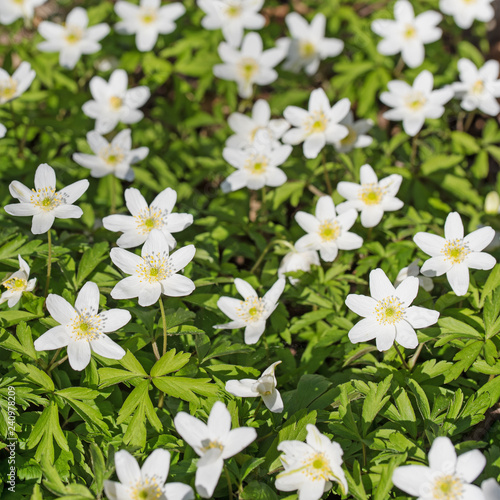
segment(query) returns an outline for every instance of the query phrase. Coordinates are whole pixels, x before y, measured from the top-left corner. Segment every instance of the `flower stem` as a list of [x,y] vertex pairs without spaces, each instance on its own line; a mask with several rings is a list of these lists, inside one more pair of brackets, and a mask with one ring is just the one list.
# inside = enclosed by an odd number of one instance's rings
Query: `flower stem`
[[464,131],[467,133],[472,125],[475,115],[475,111],[473,111],[468,114],[464,127]]
[[227,481],[228,491],[228,499],[232,499],[233,496],[231,479],[227,467],[225,466],[224,468]]
[[167,348],[167,326],[165,312],[163,302],[161,297],[160,295],[159,302],[162,317],[163,335],[163,349],[162,354],[165,355]]
[[57,349],[54,355],[51,360],[47,366],[47,372],[50,372],[52,368],[51,368],[54,363],[56,360],[62,349],[63,348],[58,348],[60,349]]
[[424,345],[422,342],[418,347],[415,353],[411,359],[409,363],[410,371],[415,367],[416,363],[421,352],[424,346]]
[[326,156],[326,152],[324,150],[322,156],[322,161],[324,176],[328,194],[331,196],[333,191],[329,177],[329,174],[327,168]]
[[[55,368],[60,365],[68,359],[68,355],[66,355],[60,360],[56,363],[52,364],[48,369],[49,374],[54,368]],[[60,350],[59,348],[59,350],[58,353]]]
[[262,197],[261,212],[261,216],[264,217],[267,215],[266,197],[267,193],[266,186],[263,186],[261,191]]
[[398,347],[396,343],[394,343],[394,345],[395,349],[401,360],[404,367],[409,371],[411,371],[410,367],[408,365],[404,359],[401,352]]
[[400,55],[400,57],[396,66],[394,70],[394,75],[396,78],[399,77],[404,67],[404,63],[405,64],[403,59]]
[[411,162],[411,165],[414,166],[416,161],[418,149],[418,134],[413,137],[412,142]]
[[152,342],[152,346],[155,357],[157,361],[160,359],[160,356],[157,344],[155,339],[153,338]]
[[254,412],[253,420],[254,418],[254,421],[262,405],[262,401],[263,401],[261,397],[260,400]]
[[111,192],[111,214],[114,214],[116,211],[116,181],[114,176],[110,174],[111,184],[110,190]]
[[50,228],[47,234],[48,244],[47,272],[46,279],[46,284],[45,288],[44,297],[46,298],[48,294],[51,275],[52,259],[52,244]]

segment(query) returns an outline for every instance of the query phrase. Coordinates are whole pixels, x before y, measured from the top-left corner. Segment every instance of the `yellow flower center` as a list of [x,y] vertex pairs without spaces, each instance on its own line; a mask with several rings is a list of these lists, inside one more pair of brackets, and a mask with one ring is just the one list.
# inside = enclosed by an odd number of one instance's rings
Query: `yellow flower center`
[[305,124],[304,127],[307,133],[310,134],[321,132],[323,132],[326,130],[328,123],[328,119],[323,111],[316,111],[311,114]]
[[211,449],[218,449],[222,451],[223,451],[224,447],[223,446],[220,442],[216,441],[209,441],[207,444],[202,447],[202,450],[205,452],[209,451]]
[[240,306],[236,308],[237,315],[242,319],[247,322],[254,322],[259,320],[262,316],[265,310],[265,304],[263,299],[254,296],[248,298],[244,301],[240,301]]
[[268,160],[266,156],[262,155],[252,155],[246,162],[244,168],[252,174],[257,175],[262,175],[267,170],[268,166]]
[[110,166],[114,167],[122,162],[125,158],[125,154],[123,150],[118,146],[114,146],[110,144],[99,152],[99,157],[106,163]]
[[427,98],[420,92],[416,92],[409,96],[406,100],[406,105],[410,110],[415,112],[421,110],[425,105],[427,101]]
[[137,273],[141,281],[146,281],[151,284],[157,282],[159,282],[169,277],[173,272],[170,260],[166,254],[154,254],[154,253],[145,257],[142,262],[137,268]]
[[405,28],[403,35],[405,39],[410,39],[414,38],[417,34],[417,32],[414,26],[410,24],[408,24]]
[[482,95],[485,89],[484,82],[481,80],[477,80],[472,87],[472,93],[476,95]]
[[318,452],[310,456],[307,457],[304,462],[305,467],[303,470],[308,479],[314,481],[323,480],[327,480],[332,479],[333,474],[329,465],[327,457],[322,452]]
[[115,111],[121,108],[123,104],[123,99],[120,98],[116,96],[112,96],[109,100],[110,107]]
[[0,80],[0,102],[6,102],[14,98],[16,94],[17,88],[17,83],[14,79],[10,78],[4,80]]
[[316,47],[312,42],[308,41],[301,41],[299,45],[299,53],[301,58],[306,59],[311,57],[315,55],[316,53]]
[[227,6],[227,7],[225,11],[226,15],[231,18],[235,18],[240,17],[242,11],[242,7],[239,5],[234,4]]
[[333,241],[337,239],[340,234],[340,225],[335,221],[323,221],[319,227],[318,233],[323,241]]
[[157,20],[157,13],[156,9],[152,9],[144,8],[146,9],[142,9],[141,15],[141,19],[144,24],[150,24]]
[[24,291],[27,285],[27,281],[25,279],[16,277],[18,278],[10,278],[3,282],[4,287],[12,291]]
[[37,190],[32,189],[33,194],[31,195],[30,202],[35,206],[45,211],[51,211],[55,208],[64,203],[62,196],[58,193],[56,193],[54,188],[44,187],[44,188]]
[[141,211],[138,215],[134,217],[138,231],[144,234],[148,234],[151,230],[160,228],[164,225],[164,221],[161,210],[152,207]]
[[404,319],[405,313],[405,306],[397,297],[391,296],[379,301],[375,309],[376,318],[379,323],[385,325],[389,324],[393,325],[398,322]]
[[459,264],[463,262],[467,255],[471,252],[469,248],[465,242],[461,239],[456,239],[452,240],[447,240],[441,252],[444,254],[445,260],[449,260],[453,264]]
[[350,146],[354,144],[355,144],[356,140],[357,140],[358,136],[357,132],[355,131],[353,127],[347,125],[343,125],[348,129],[348,135],[339,142],[343,146]]
[[101,318],[97,315],[93,314],[84,310],[83,313],[76,317],[71,324],[72,334],[72,338],[75,340],[81,340],[92,341],[98,339],[102,332],[102,325]]
[[380,203],[384,195],[384,191],[375,183],[367,184],[362,185],[358,195],[361,201],[367,205],[376,205]]
[[156,500],[163,496],[163,492],[161,487],[158,483],[157,479],[153,476],[154,477],[147,477],[139,482],[131,489],[130,494],[130,498],[133,500]]
[[434,483],[432,491],[433,496],[432,498],[436,500],[461,500],[463,493],[463,484],[461,480],[457,477],[453,475],[444,475],[437,479]]
[[74,44],[78,42],[82,39],[83,35],[83,32],[81,28],[75,27],[70,27],[67,32],[65,36],[66,41],[70,44]]
[[239,63],[239,71],[242,77],[246,81],[250,81],[258,70],[259,66],[258,62],[253,58],[248,57],[242,59]]

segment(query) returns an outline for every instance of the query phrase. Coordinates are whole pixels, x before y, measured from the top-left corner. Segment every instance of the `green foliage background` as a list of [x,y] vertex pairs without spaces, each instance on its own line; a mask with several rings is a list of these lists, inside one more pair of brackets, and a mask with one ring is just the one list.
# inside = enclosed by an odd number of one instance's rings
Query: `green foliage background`
[[[0,120],[10,131],[0,142],[0,204],[11,203],[8,184],[16,178],[31,187],[36,166],[46,162],[54,167],[61,187],[90,174],[70,159],[75,151],[89,152],[84,135],[94,126],[80,108],[90,97],[88,82],[96,73],[107,79],[110,72],[96,69],[107,58],[128,72],[131,86],[148,85],[153,95],[145,107],[146,119],[132,126],[134,147],[148,146],[151,154],[135,169],[137,186],[149,201],[168,186],[178,191],[177,211],[193,213],[194,224],[177,236],[181,246],[194,242],[198,253],[185,272],[198,286],[188,298],[165,298],[169,333],[167,354],[155,364],[150,340],[161,342],[161,320],[158,307],[140,308],[134,300],[115,302],[108,293],[121,276],[108,257],[117,235],[103,229],[100,220],[110,213],[111,182],[116,184],[118,212],[126,213],[121,194],[128,185],[113,178],[90,179],[90,188],[78,203],[85,212],[81,220],[57,221],[52,231],[56,256],[51,291],[73,302],[80,287],[90,279],[101,289],[101,307],[129,308],[134,319],[112,338],[129,352],[119,363],[95,355],[84,373],[72,372],[67,362],[47,371],[53,352],[35,352],[32,341],[55,324],[42,306],[47,254],[47,237],[31,236],[29,219],[0,214],[0,277],[16,270],[18,253],[29,262],[39,283],[33,294],[25,294],[19,307],[0,310],[1,413],[0,435],[6,437],[7,386],[15,386],[17,399],[16,431],[18,436],[16,499],[66,498],[71,499],[103,498],[103,479],[114,478],[113,452],[125,447],[142,460],[158,446],[172,451],[171,479],[193,484],[196,454],[176,435],[172,419],[180,409],[204,419],[216,399],[227,403],[235,426],[254,426],[260,438],[228,463],[233,489],[243,499],[297,498],[274,490],[273,472],[280,467],[276,445],[284,439],[304,439],[308,422],[341,443],[351,496],[357,499],[407,498],[392,487],[391,473],[400,463],[423,463],[435,436],[449,436],[461,451],[479,447],[489,460],[481,478],[500,477],[500,425],[485,426],[480,422],[500,398],[500,316],[500,266],[490,272],[473,272],[468,296],[455,297],[444,278],[437,278],[431,295],[421,289],[415,304],[440,310],[439,324],[419,332],[422,351],[404,353],[413,371],[404,370],[394,349],[380,354],[373,344],[352,345],[346,334],[358,318],[344,306],[345,297],[351,292],[366,293],[368,272],[381,266],[391,279],[415,258],[425,258],[410,239],[417,231],[441,232],[448,211],[459,210],[471,231],[483,223],[498,228],[498,219],[483,213],[484,196],[497,185],[500,133],[497,120],[477,115],[468,131],[464,131],[465,115],[456,99],[447,105],[443,119],[427,121],[412,158],[411,138],[380,117],[382,108],[377,98],[395,74],[397,59],[378,55],[370,23],[376,17],[392,18],[393,2],[307,1],[296,5],[310,18],[319,10],[327,16],[327,35],[343,39],[346,47],[339,57],[324,62],[313,78],[283,72],[272,86],[257,89],[254,97],[269,100],[274,116],[280,116],[287,105],[305,106],[312,89],[322,86],[333,101],[349,96],[358,117],[374,119],[374,145],[347,155],[327,149],[327,167],[333,187],[341,180],[358,180],[359,166],[369,162],[380,177],[396,172],[405,178],[399,196],[405,203],[403,210],[387,215],[373,231],[353,226],[366,242],[358,252],[341,252],[337,260],[303,275],[297,287],[288,286],[258,346],[245,346],[242,331],[214,331],[213,325],[226,320],[215,304],[221,295],[236,296],[232,278],[246,278],[261,294],[274,283],[280,259],[288,251],[274,240],[294,241],[303,234],[293,217],[297,210],[313,211],[318,191],[327,193],[320,159],[305,161],[299,146],[284,166],[289,182],[262,195],[245,190],[223,195],[218,184],[233,170],[220,156],[230,131],[225,119],[233,111],[249,112],[252,102],[238,100],[235,83],[214,79],[212,72],[222,34],[201,29],[202,13],[192,0],[184,1],[187,10],[174,33],[160,37],[153,53],[139,54],[131,36],[108,35],[100,53],[84,57],[73,71],[62,70],[57,55],[40,53],[35,46],[42,37],[19,21],[1,30],[0,56],[8,72],[22,60],[29,61],[38,74],[29,91],[16,101],[0,108]],[[410,82],[423,69],[431,70],[438,88],[457,80],[457,59],[466,56],[479,65],[490,56],[485,26],[479,23],[466,33],[445,16],[443,40],[426,47],[426,62],[418,69],[405,68],[399,76]],[[235,398],[223,390],[228,379],[254,377],[279,358],[278,383],[286,405],[282,416],[258,409],[256,400]],[[88,8],[90,23],[118,21],[111,1],[60,2],[49,19],[61,22],[70,8],[78,4]],[[286,33],[283,16],[290,4],[270,0],[264,11],[271,22],[261,31],[266,49]],[[438,8],[437,0],[413,1],[416,12]],[[228,498],[227,486],[222,479],[214,497]],[[163,409],[158,408],[159,391],[167,393]],[[1,461],[1,480],[6,481],[7,462]]]

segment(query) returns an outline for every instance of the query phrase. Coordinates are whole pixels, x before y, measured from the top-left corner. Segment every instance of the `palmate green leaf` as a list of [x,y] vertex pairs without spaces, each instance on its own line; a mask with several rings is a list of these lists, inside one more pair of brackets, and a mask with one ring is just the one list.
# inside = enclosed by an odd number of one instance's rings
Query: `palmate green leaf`
[[490,296],[491,292],[500,286],[500,264],[497,264],[492,270],[489,275],[483,287],[481,295],[480,307],[483,307],[486,301],[486,299]]
[[359,462],[355,459],[353,463],[352,476],[349,470],[344,470],[348,484],[349,493],[357,500],[369,500],[362,480],[361,469]]
[[430,419],[431,413],[428,397],[423,389],[416,381],[412,379],[408,379],[407,383],[410,390],[416,399],[419,410],[421,415],[425,421]]
[[85,251],[80,261],[76,277],[76,286],[78,290],[83,285],[85,280],[95,269],[102,261],[109,257],[109,246],[107,242],[100,242],[93,245]]
[[453,359],[458,362],[453,365],[447,372],[445,376],[445,384],[459,377],[462,373],[467,371],[476,360],[483,349],[484,343],[483,341],[470,341],[467,345],[458,352]]
[[265,483],[256,481],[252,481],[244,488],[239,497],[243,500],[277,500],[278,496],[272,488]]
[[389,400],[391,396],[385,396],[390,387],[393,376],[390,375],[377,384],[369,382],[367,387],[362,384],[358,381],[354,382],[355,387],[361,392],[365,394],[362,410],[362,431],[363,435],[366,435],[367,431],[374,421],[377,415]]
[[173,349],[164,354],[155,364],[151,370],[150,375],[153,377],[160,377],[169,373],[171,373],[180,369],[187,364],[191,355],[187,353],[180,352],[176,354],[176,350]]
[[199,399],[196,394],[207,397],[212,397],[217,395],[218,389],[216,385],[210,383],[212,379],[200,378],[174,377],[158,377],[153,379],[153,384],[161,391],[170,396],[184,400],[193,403],[198,403]]
[[406,391],[400,387],[396,391],[393,397],[395,405],[390,405],[383,414],[393,421],[400,423],[406,431],[410,434],[414,440],[417,436],[418,426],[416,416],[410,400]]
[[379,481],[376,487],[374,497],[373,495],[373,500],[386,500],[389,496],[389,494],[393,487],[392,479],[392,475],[395,469],[406,461],[406,455],[399,455],[401,456],[396,456],[391,459],[388,464],[383,464],[381,467],[381,472]]
[[53,392],[55,388],[52,379],[44,372],[35,366],[30,364],[29,365],[22,363],[17,362],[13,365],[16,371],[21,374],[29,380],[49,392]]
[[105,462],[102,452],[99,446],[95,443],[91,443],[89,447],[92,468],[94,475],[94,481],[91,487],[95,494],[98,495],[102,492],[104,480]]
[[0,311],[0,324],[5,327],[18,324],[22,321],[28,321],[40,317],[40,315],[24,311],[18,310],[7,310],[5,311]]

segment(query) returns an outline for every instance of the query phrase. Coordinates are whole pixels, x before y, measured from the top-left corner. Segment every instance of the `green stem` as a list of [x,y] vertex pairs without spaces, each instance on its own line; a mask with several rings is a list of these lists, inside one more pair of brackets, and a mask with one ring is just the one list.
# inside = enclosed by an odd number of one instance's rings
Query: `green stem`
[[254,421],[262,405],[263,400],[262,399],[261,397],[260,400],[254,412],[254,417],[253,415]]
[[266,186],[263,186],[261,191],[262,197],[261,214],[263,217],[267,215],[266,197],[267,193]]
[[322,161],[324,176],[326,185],[328,193],[331,197],[333,191],[329,177],[328,168],[327,170],[326,153],[324,149],[323,151],[322,157]]
[[52,259],[52,244],[50,228],[47,234],[48,242],[48,250],[47,269],[46,284],[45,288],[44,297],[46,298],[48,294],[51,275]]
[[475,115],[475,111],[473,111],[468,114],[464,127],[464,131],[467,132],[468,132],[473,122]]
[[159,302],[161,313],[162,318],[163,334],[163,349],[162,354],[165,355],[167,348],[167,326],[165,312],[163,302],[161,296],[160,297]]
[[416,161],[418,149],[418,134],[413,137],[412,142],[411,162],[411,165],[414,166]]
[[55,368],[60,365],[68,359],[68,355],[66,355],[60,360],[56,363],[51,365],[48,369],[49,374],[54,368]]
[[114,176],[110,174],[111,182],[111,189],[110,187],[111,193],[111,214],[114,214],[116,211],[116,181]]
[[62,349],[63,348],[58,348],[60,349],[57,349],[53,357],[47,366],[47,371],[50,372],[52,368],[51,368],[61,351]]
[[403,58],[400,56],[399,60],[394,70],[394,75],[396,78],[399,77],[404,67],[404,63],[405,65]]
[[227,467],[224,467],[227,482],[228,490],[228,498],[229,500],[232,499],[233,496],[231,479]]
[[415,353],[411,359],[409,363],[410,371],[413,370],[424,346],[424,345],[422,342],[418,347]]
[[394,343],[394,348],[395,346],[396,351],[400,358],[404,367],[409,371],[411,371],[411,370],[407,363],[404,359],[401,352],[398,347],[396,343]]

